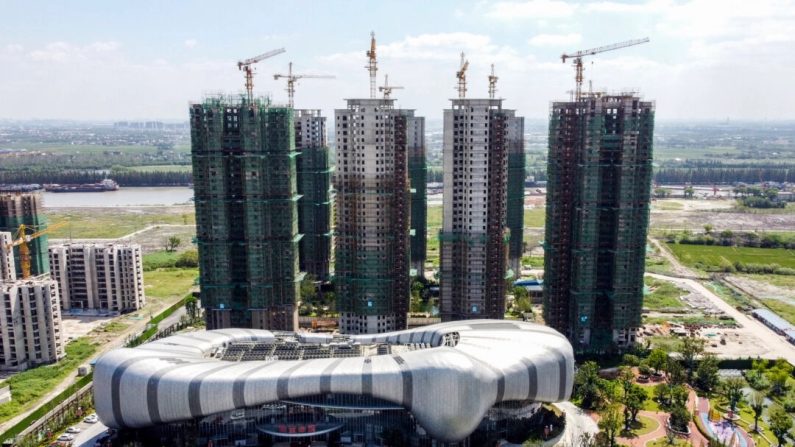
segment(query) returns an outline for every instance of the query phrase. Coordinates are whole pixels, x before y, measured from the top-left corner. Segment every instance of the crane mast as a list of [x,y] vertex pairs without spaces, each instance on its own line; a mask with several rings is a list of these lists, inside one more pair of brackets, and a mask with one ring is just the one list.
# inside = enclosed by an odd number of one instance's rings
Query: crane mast
[[376,79],[377,69],[376,46],[375,34],[371,31],[371,39],[370,50],[366,52],[368,59],[368,64],[365,68],[369,71],[370,89],[370,98],[375,100],[376,94]]
[[244,71],[245,77],[245,86],[249,105],[253,103],[253,76],[254,72],[253,65],[263,60],[285,52],[284,48],[279,48],[242,61],[238,61],[237,65],[239,70]]
[[496,94],[496,85],[498,78],[495,74],[494,68],[494,64],[491,64],[491,73],[488,77],[489,87],[489,91],[488,89],[490,99],[494,99]]
[[458,87],[457,85],[458,95],[459,99],[464,99],[466,94],[466,72],[469,65],[469,61],[465,59],[465,55],[462,51],[461,56],[460,69],[455,73],[458,80]]
[[311,78],[326,79],[332,79],[336,77],[328,75],[295,74],[294,75],[292,68],[294,63],[290,62],[288,65],[288,70],[287,74],[273,74],[274,80],[277,80],[281,78],[287,78],[287,86],[286,90],[288,94],[288,103],[290,108],[294,108],[294,101],[295,87],[298,83],[299,79]]
[[649,38],[643,38],[607,45],[586,50],[582,50],[569,54],[565,54],[561,55],[561,61],[565,64],[567,59],[573,59],[573,65],[575,68],[575,99],[580,100],[582,93],[583,71],[584,71],[582,59],[584,57],[637,45],[649,42]]

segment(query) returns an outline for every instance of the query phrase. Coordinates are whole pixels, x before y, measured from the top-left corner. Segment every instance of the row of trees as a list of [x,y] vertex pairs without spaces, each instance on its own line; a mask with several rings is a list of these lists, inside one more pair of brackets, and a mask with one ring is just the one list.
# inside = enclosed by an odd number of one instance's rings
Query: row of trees
[[673,243],[700,245],[714,245],[747,247],[776,248],[795,248],[795,237],[788,237],[778,233],[736,232],[729,230],[724,230],[720,232],[715,232],[712,225],[704,225],[704,233],[695,234],[688,230],[680,232],[670,232],[665,235],[666,242]]
[[184,186],[192,183],[192,176],[191,172],[169,171],[151,171],[117,170],[106,171],[88,170],[54,170],[6,171],[0,171],[0,184],[47,184],[51,183],[62,184],[73,184],[96,183],[105,178],[111,178],[122,186]]
[[779,165],[775,167],[760,168],[756,167],[727,167],[723,168],[709,167],[686,168],[688,167],[660,168],[654,173],[654,181],[659,184],[732,184],[737,182],[752,183],[763,181],[769,181],[782,183],[795,180],[795,165]]

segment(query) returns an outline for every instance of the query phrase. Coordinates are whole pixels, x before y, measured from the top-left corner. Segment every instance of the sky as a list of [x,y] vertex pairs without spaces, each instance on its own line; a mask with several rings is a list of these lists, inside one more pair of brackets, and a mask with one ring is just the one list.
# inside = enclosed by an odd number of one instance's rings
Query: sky
[[270,95],[276,103],[286,103],[285,82],[271,75],[285,72],[290,61],[297,73],[333,75],[336,79],[305,79],[297,85],[296,108],[320,108],[328,115],[345,106],[344,98],[368,97],[369,79],[365,67],[370,31],[376,32],[380,86],[386,73],[390,84],[405,87],[392,93],[399,107],[417,109],[417,114],[438,120],[455,95],[456,75],[462,50],[470,62],[467,97],[486,97],[491,63],[499,79],[497,89],[506,106],[529,118],[546,118],[552,100],[565,100],[574,86],[574,68],[560,61],[561,54],[647,36],[649,43],[592,56],[585,61],[586,84],[607,92],[634,91],[656,103],[658,118],[670,120],[795,120],[795,0],[686,0],[606,1],[517,0],[495,1],[407,0],[360,1],[327,0],[235,1],[73,0],[0,1],[0,119],[151,120],[187,120],[189,104],[208,94],[242,92],[245,81],[235,62],[283,46],[288,52],[258,63],[254,93]]

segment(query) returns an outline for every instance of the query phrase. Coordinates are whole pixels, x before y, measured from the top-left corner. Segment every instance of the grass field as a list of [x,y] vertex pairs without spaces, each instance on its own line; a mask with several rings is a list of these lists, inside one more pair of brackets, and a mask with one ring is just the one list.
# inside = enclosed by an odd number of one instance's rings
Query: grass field
[[157,152],[156,146],[144,145],[124,145],[114,146],[96,145],[78,144],[48,143],[41,143],[21,141],[19,142],[4,143],[4,147],[21,149],[22,148],[32,151],[40,151],[58,153],[103,153],[107,151],[120,152]]
[[795,290],[795,276],[788,275],[756,274],[745,274],[741,275],[738,275],[752,280],[769,284],[775,286],[788,289]]
[[144,272],[144,281],[147,300],[151,298],[159,299],[180,298],[190,289],[198,275],[198,269],[158,269],[156,270]]
[[0,404],[0,422],[3,422],[29,408],[32,403],[46,394],[63,380],[96,351],[97,347],[84,338],[79,338],[66,345],[66,358],[53,365],[42,366],[19,373],[8,379],[5,383],[10,385],[13,401]]
[[782,267],[795,268],[795,251],[786,249],[772,249],[749,247],[735,247],[677,244],[668,244],[669,248],[677,258],[687,266],[704,269],[711,266],[717,267],[726,261],[730,263],[741,262],[747,264],[760,264],[767,265],[776,264]]
[[192,165],[152,165],[150,166],[132,166],[127,168],[134,171],[145,172],[192,172]]
[[116,209],[103,209],[99,210],[87,208],[63,210],[53,209],[47,210],[47,219],[52,223],[67,221],[67,225],[51,232],[48,237],[55,238],[118,238],[151,225],[162,224],[195,224],[195,217],[192,209],[186,208],[185,214],[164,212],[155,208],[138,213],[131,213],[122,208]]
[[545,227],[545,208],[535,208],[531,209],[524,209],[524,227]]
[[645,277],[645,281],[646,285],[651,292],[643,297],[643,307],[652,310],[660,310],[664,309],[673,310],[685,310],[685,305],[679,297],[688,293],[687,291],[680,288],[670,282],[649,277]]
[[760,208],[751,208],[738,205],[731,209],[731,211],[752,214],[795,214],[795,203],[787,203],[785,208],[768,208],[764,209]]
[[680,202],[676,201],[663,200],[659,200],[652,203],[652,209],[664,210],[669,211],[684,210],[684,204]]

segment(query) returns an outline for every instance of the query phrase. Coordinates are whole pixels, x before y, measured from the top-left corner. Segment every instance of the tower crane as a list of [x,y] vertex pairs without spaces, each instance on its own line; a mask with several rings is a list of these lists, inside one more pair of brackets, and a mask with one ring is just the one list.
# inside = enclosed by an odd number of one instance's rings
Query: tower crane
[[463,51],[461,54],[461,61],[459,70],[455,73],[458,80],[458,85],[457,87],[459,99],[464,99],[466,92],[466,72],[469,65],[469,61],[465,59],[465,55]]
[[366,52],[368,59],[368,65],[364,67],[369,70],[370,86],[370,98],[375,100],[376,94],[376,79],[377,69],[376,46],[375,34],[371,31],[371,39],[370,50]]
[[494,99],[495,98],[496,90],[496,85],[498,78],[495,74],[494,68],[494,64],[491,64],[491,73],[488,77],[489,87],[489,91],[488,89],[490,99]]
[[385,75],[385,80],[384,85],[379,87],[379,91],[383,92],[383,99],[390,99],[390,96],[393,90],[401,89],[405,88],[401,86],[390,86],[388,83],[388,75]]
[[239,70],[244,71],[246,80],[245,85],[249,104],[253,103],[253,76],[254,70],[252,65],[266,59],[285,52],[285,48],[279,48],[239,62],[237,63]]
[[294,74],[292,70],[293,64],[291,61],[288,65],[288,74],[274,74],[274,80],[277,80],[281,78],[287,78],[287,83],[288,103],[290,108],[294,108],[294,101],[295,87],[297,84],[299,79],[312,78],[321,79],[332,79],[336,76],[324,75],[298,74]]
[[48,227],[30,234],[27,234],[28,229],[33,229],[29,226],[24,224],[20,224],[15,236],[10,243],[5,246],[5,250],[11,250],[15,247],[19,247],[19,254],[23,280],[31,276],[31,261],[30,250],[28,246],[29,242],[46,234],[67,224],[67,222],[59,222]]
[[576,71],[575,78],[576,85],[575,94],[575,99],[578,100],[582,97],[583,67],[582,58],[588,56],[619,49],[641,44],[649,42],[649,38],[644,38],[640,39],[632,40],[586,50],[581,50],[574,53],[561,55],[561,59],[563,63],[566,63],[567,59],[573,59],[573,65]]

